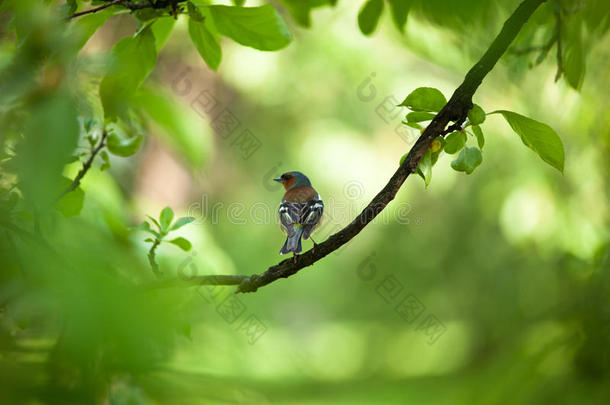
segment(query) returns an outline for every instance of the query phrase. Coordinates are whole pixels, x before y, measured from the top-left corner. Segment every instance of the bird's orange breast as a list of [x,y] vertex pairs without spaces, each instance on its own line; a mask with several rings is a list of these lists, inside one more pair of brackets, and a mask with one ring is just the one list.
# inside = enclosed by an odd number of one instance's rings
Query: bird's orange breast
[[316,197],[317,193],[313,187],[309,186],[298,186],[291,189],[286,192],[283,198],[285,201],[301,203],[305,203]]

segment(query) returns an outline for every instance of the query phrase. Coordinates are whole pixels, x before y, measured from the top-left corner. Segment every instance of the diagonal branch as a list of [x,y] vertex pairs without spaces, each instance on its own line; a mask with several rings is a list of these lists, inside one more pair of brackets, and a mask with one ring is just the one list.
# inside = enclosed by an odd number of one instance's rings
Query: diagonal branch
[[[236,292],[252,292],[281,278],[286,278],[313,264],[344,245],[357,235],[393,200],[404,182],[411,173],[415,172],[419,162],[434,139],[462,126],[468,112],[472,107],[472,97],[484,79],[507,49],[517,35],[521,28],[534,12],[545,0],[524,0],[504,24],[500,32],[480,60],[470,69],[461,85],[457,88],[448,102],[424,131],[410,151],[403,163],[389,180],[385,187],[379,192],[362,212],[347,226],[310,250],[293,258],[286,259],[276,265],[269,267],[264,273],[248,276],[234,276],[226,285],[235,284],[235,280],[243,278]],[[203,284],[210,284],[210,280],[219,281],[212,276],[200,276],[189,279],[190,283]]]

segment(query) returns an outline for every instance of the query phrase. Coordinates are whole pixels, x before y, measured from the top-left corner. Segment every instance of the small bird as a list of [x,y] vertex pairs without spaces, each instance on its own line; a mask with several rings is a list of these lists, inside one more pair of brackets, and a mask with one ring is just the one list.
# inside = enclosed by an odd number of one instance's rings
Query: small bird
[[[302,251],[301,238],[308,239],[313,231],[320,225],[324,207],[323,202],[319,195],[311,185],[310,181],[303,173],[296,171],[292,171],[283,174],[274,180],[282,183],[286,191],[279,208],[280,228],[287,234],[287,238],[279,253],[284,255],[292,251],[295,256]],[[312,240],[315,248],[316,243]]]

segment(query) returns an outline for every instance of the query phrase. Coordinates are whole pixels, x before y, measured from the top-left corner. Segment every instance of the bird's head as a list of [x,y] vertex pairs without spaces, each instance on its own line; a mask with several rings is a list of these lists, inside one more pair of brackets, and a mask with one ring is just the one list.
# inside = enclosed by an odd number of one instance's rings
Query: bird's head
[[309,180],[303,173],[296,171],[290,171],[292,172],[287,172],[283,174],[279,177],[273,179],[281,183],[282,183],[285,189],[288,190],[294,187],[303,186],[312,186]]

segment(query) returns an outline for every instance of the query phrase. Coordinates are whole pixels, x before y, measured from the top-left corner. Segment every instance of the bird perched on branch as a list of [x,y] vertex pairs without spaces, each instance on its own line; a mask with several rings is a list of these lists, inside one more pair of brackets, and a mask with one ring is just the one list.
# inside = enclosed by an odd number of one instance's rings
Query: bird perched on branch
[[[323,202],[319,195],[312,186],[308,178],[302,172],[292,171],[283,174],[274,180],[282,183],[286,191],[279,208],[280,228],[287,234],[287,238],[279,253],[284,255],[292,251],[295,256],[302,251],[301,238],[306,239],[310,238],[311,233],[320,225],[324,207]],[[315,249],[316,243],[312,240]]]

